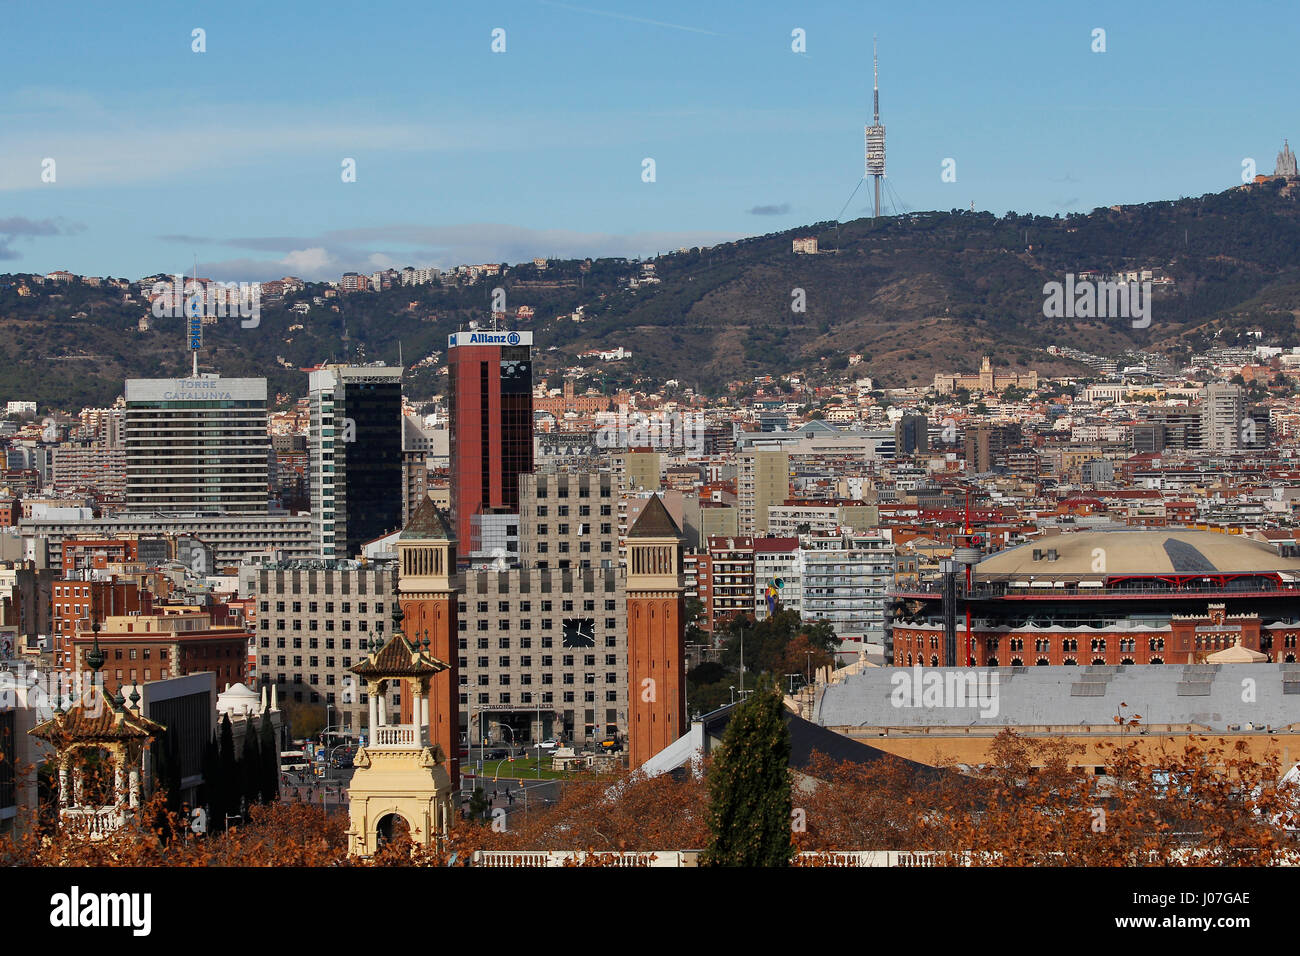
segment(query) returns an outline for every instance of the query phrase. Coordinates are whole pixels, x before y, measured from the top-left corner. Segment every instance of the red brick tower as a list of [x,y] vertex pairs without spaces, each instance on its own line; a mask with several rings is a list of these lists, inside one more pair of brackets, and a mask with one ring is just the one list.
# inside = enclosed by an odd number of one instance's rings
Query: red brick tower
[[627,583],[630,767],[635,770],[686,732],[684,649],[685,624],[683,566],[683,540],[679,529],[657,495],[651,498],[627,533],[628,574]]
[[[441,747],[447,759],[446,765],[454,789],[459,786],[459,712],[457,607],[459,584],[456,574],[456,540],[447,520],[430,498],[426,497],[418,507],[397,541],[399,564],[397,593],[404,616],[402,628],[408,640],[448,667],[432,678],[428,699],[430,740]],[[405,719],[412,716],[409,689],[403,686],[402,711]]]

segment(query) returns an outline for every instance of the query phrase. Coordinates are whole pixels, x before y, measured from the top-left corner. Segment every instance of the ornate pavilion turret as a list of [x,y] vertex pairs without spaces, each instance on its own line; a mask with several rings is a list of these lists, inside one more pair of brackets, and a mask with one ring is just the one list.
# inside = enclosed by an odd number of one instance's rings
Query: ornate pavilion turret
[[91,686],[69,707],[61,694],[56,698],[53,716],[28,732],[54,747],[58,776],[59,827],[92,840],[102,839],[127,825],[142,802],[142,758],[146,747],[166,728],[140,714],[138,689],[132,688],[129,703],[120,690],[116,696],[106,693],[99,672],[108,657],[99,646],[97,632],[93,646],[85,658],[93,673]]
[[[432,681],[449,666],[429,653],[426,642],[407,639],[402,629],[403,614],[400,605],[394,608],[392,638],[386,643],[377,635],[368,646],[368,656],[351,670],[364,680],[369,703],[369,742],[355,755],[355,772],[349,790],[350,807],[349,854],[369,857],[404,824],[414,842],[427,846],[449,830],[454,790],[442,747],[429,736],[429,697]],[[401,683],[411,704],[411,720],[407,724],[388,712],[387,704],[394,683]]]

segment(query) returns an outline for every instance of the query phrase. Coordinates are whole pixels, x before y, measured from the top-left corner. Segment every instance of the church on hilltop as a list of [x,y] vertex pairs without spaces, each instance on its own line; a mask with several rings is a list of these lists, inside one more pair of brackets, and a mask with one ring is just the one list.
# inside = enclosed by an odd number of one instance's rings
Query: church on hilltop
[[1275,167],[1274,177],[1296,178],[1298,174],[1296,157],[1290,150],[1288,141],[1284,139],[1284,147],[1277,157]]

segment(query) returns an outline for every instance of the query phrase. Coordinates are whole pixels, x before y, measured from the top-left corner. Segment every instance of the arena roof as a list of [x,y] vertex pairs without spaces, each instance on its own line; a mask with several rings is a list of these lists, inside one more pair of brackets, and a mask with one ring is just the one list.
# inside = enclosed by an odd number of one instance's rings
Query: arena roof
[[1283,573],[1300,575],[1300,559],[1281,557],[1271,545],[1244,536],[1192,530],[1135,530],[1082,531],[1039,538],[984,558],[974,569],[976,578],[981,581],[1065,578],[1103,579],[1114,576]]
[[[913,668],[868,668],[824,689],[817,702],[816,721],[824,727],[971,727],[1112,725],[1121,705],[1127,705],[1126,712],[1140,714],[1142,726],[1194,724],[1222,733],[1235,726],[1245,729],[1281,728],[1300,723],[1300,664],[1259,663],[1214,665],[1058,666],[961,669],[944,667],[915,669],[918,673],[960,676],[977,675],[984,697],[984,706],[976,705],[969,693],[961,699],[946,699],[938,706],[919,706],[899,693],[900,686],[916,682]],[[1248,678],[1255,693],[1242,693]]]

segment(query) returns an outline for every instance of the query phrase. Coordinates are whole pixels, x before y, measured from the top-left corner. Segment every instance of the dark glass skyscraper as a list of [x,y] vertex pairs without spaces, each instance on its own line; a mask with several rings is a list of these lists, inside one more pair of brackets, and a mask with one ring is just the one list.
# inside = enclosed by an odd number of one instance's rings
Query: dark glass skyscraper
[[318,553],[325,557],[351,558],[360,553],[363,543],[402,527],[402,444],[401,367],[329,365],[309,372],[310,411],[309,460],[314,541]]
[[497,331],[463,331],[449,336],[450,504],[462,555],[474,551],[472,517],[491,509],[519,512],[519,476],[533,470],[533,422],[531,354],[532,336],[531,332]]

